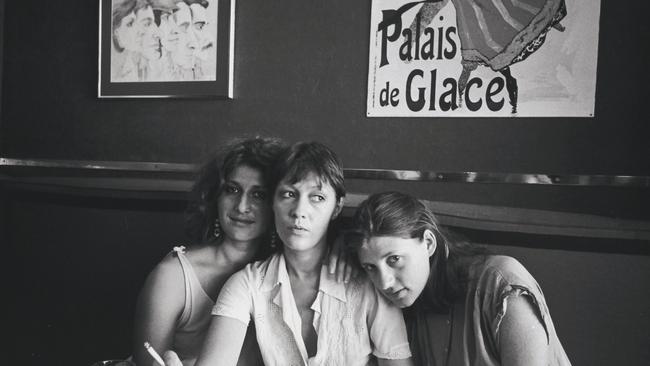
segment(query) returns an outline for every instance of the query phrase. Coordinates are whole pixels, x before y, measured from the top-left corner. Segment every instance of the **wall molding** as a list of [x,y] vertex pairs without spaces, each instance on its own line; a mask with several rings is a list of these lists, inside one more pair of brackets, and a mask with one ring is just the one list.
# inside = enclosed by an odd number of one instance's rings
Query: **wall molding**
[[[616,175],[580,175],[568,174],[526,173],[474,172],[445,172],[410,170],[368,169],[358,169],[350,168],[344,170],[346,179],[394,180],[403,181],[413,181],[447,183],[516,184],[535,185],[578,186],[642,187],[650,187],[650,176]],[[146,172],[175,173],[195,173],[199,167],[198,164],[146,162],[69,160],[29,159],[0,158],[0,167],[60,168],[65,169],[84,169],[105,171]]]

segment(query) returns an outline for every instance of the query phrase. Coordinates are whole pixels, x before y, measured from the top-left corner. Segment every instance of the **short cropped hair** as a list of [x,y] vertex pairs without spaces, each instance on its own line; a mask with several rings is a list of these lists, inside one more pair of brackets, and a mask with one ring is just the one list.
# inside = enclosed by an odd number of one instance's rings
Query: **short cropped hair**
[[285,180],[293,184],[305,178],[309,173],[313,173],[320,179],[322,183],[326,182],[332,186],[336,194],[337,199],[345,197],[346,193],[343,170],[341,163],[337,156],[330,148],[323,144],[318,142],[298,142],[291,146],[279,157],[273,170],[271,182],[273,191],[275,190],[281,181]]

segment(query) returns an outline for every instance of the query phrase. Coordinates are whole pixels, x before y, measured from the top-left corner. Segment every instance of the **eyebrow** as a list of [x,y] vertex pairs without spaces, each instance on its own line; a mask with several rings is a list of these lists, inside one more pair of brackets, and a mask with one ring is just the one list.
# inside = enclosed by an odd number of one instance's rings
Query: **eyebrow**
[[[239,186],[239,187],[243,187],[244,183],[243,185],[242,182],[232,179],[228,179],[223,183],[228,184],[235,184]],[[259,188],[266,189],[266,186],[257,184],[253,185],[252,184],[252,188]]]

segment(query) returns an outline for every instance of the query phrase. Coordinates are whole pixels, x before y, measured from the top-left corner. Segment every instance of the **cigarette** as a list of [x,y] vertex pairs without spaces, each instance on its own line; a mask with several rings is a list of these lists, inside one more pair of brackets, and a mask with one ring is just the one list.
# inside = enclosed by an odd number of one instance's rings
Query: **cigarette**
[[149,343],[150,342],[144,342],[144,346],[148,352],[160,366],[165,366],[165,364],[162,358],[161,357]]

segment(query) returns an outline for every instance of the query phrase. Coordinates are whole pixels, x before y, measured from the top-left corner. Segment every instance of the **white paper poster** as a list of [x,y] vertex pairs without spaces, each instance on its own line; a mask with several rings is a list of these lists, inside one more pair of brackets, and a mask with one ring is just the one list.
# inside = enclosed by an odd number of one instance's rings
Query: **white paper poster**
[[497,116],[588,117],[594,115],[600,0],[433,0],[419,1],[397,0],[373,0],[371,14],[367,114],[372,117],[411,116],[462,116],[493,117]]

